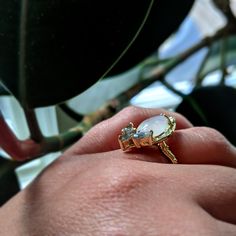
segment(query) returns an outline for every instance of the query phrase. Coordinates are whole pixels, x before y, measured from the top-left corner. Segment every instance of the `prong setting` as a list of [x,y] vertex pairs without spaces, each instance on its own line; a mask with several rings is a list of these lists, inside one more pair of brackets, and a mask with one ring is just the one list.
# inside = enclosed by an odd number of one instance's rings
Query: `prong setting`
[[[120,146],[123,151],[129,150],[133,148],[140,148],[142,147],[155,145],[162,142],[168,138],[174,131],[176,127],[176,122],[174,118],[166,115],[165,114],[161,114],[159,115],[151,118],[144,121],[136,128],[134,127],[133,123],[130,122],[128,126],[122,129],[121,134],[120,136],[119,134],[119,140]],[[150,129],[148,128],[151,127]]]

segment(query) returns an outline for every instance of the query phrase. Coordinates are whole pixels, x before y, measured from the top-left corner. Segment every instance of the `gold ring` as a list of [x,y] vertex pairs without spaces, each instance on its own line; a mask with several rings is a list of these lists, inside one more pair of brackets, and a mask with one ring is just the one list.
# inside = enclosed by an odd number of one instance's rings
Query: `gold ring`
[[136,148],[141,148],[147,146],[158,146],[163,154],[174,164],[178,164],[178,161],[174,154],[171,151],[169,147],[166,143],[165,140],[172,135],[176,127],[176,121],[174,117],[168,116],[164,114],[161,114],[154,117],[144,120],[136,129],[131,121],[129,125],[121,130],[121,135],[119,135],[118,139],[120,146],[123,151],[127,151]]

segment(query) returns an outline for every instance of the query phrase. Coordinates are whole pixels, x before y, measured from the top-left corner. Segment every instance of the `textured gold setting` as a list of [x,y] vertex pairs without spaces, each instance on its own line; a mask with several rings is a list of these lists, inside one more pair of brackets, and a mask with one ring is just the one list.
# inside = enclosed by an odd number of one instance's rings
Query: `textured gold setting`
[[129,125],[121,130],[121,135],[118,136],[118,141],[122,150],[124,151],[128,151],[133,149],[134,148],[141,148],[147,146],[158,146],[161,151],[173,164],[177,164],[178,162],[177,158],[175,156],[171,151],[169,147],[166,143],[165,140],[172,135],[176,127],[176,122],[174,117],[168,116],[164,114],[160,114],[159,116],[163,116],[167,118],[168,122],[168,126],[166,130],[160,134],[156,136],[153,135],[153,130],[149,130],[148,132],[142,134],[137,132],[137,130],[134,126],[132,122],[129,123]]

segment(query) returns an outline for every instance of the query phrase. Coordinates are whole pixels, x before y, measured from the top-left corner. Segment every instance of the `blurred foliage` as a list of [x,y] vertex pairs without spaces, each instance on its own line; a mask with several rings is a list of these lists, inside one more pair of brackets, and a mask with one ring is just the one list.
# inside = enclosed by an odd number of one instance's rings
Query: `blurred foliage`
[[0,79],[17,98],[23,107],[37,107],[53,105],[64,101],[80,93],[93,84],[105,75],[121,73],[137,64],[155,50],[180,24],[192,6],[193,0],[168,1],[162,0],[117,1],[117,2],[105,0],[101,1],[63,0],[54,1],[34,0],[28,1],[0,0],[0,53]]
[[[236,35],[231,35],[233,36],[226,37],[221,40],[217,41],[211,45],[206,63],[204,65],[199,75],[202,79],[211,72],[215,71],[221,67],[221,60],[222,56],[221,52],[222,48],[222,43],[225,43],[224,47],[225,61],[225,65],[224,65],[226,68],[231,65],[235,65],[236,63]],[[226,42],[221,42],[224,41]]]
[[17,178],[15,172],[15,168],[20,165],[18,164],[20,163],[9,161],[11,160],[4,159],[4,158],[0,156],[0,206],[5,203],[8,199],[14,195],[19,191],[19,187]]

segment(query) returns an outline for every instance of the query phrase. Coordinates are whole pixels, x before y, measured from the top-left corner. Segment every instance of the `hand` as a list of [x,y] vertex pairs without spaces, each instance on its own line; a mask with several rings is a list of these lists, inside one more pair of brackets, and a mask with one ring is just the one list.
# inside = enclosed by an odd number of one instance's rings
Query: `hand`
[[234,147],[220,134],[212,129],[204,128],[193,128],[187,120],[176,113],[172,114],[177,120],[178,129],[170,139],[169,144],[181,163],[177,165],[158,163],[167,161],[158,150],[144,149],[129,153],[124,153],[119,149],[117,142],[117,136],[122,128],[131,120],[136,124],[150,116],[161,113],[160,110],[130,108],[123,111],[116,116],[94,127],[81,141],[77,143],[40,175],[31,185],[2,207],[0,211],[0,235],[12,236],[17,235],[96,235],[182,235],[236,235],[236,170],[227,166],[235,167],[236,152]]

